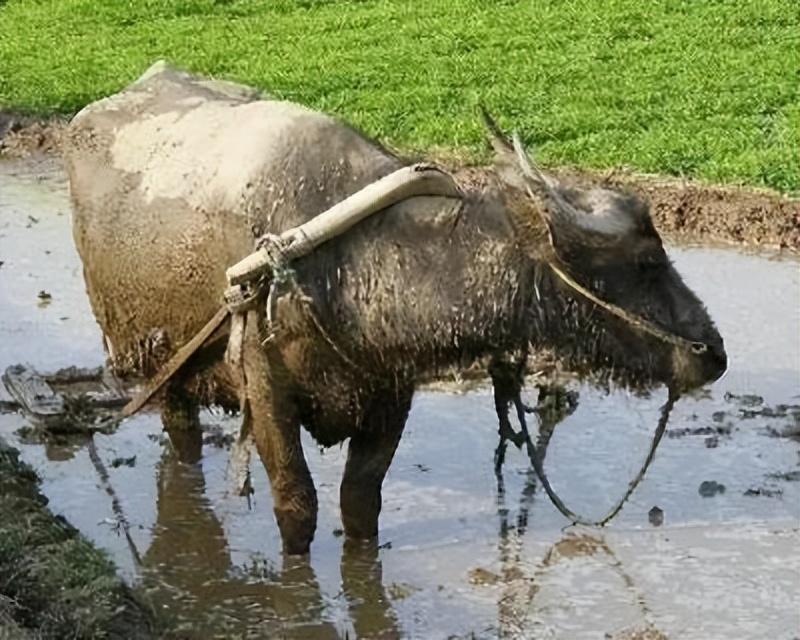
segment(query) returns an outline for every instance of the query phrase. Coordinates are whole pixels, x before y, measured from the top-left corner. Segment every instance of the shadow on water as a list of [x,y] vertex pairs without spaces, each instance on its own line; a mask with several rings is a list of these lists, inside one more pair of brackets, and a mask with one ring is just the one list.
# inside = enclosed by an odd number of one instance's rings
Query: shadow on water
[[[254,508],[230,492],[225,473],[228,450],[211,442],[209,429],[234,434],[237,421],[204,412],[205,443],[190,442],[195,462],[183,463],[164,439],[157,416],[147,413],[123,422],[115,433],[95,436],[96,447],[128,519],[143,565],[135,567],[125,540],[114,528],[114,513],[84,443],[28,440],[19,434],[27,421],[18,414],[0,412],[0,432],[38,471],[51,506],[113,555],[125,576],[143,586],[156,607],[176,622],[183,637],[204,638],[597,638],[629,639],[646,628],[649,638],[791,640],[800,626],[796,603],[800,598],[800,445],[800,372],[800,273],[796,260],[778,260],[721,249],[672,249],[676,266],[706,303],[726,339],[731,371],[702,395],[681,399],[649,473],[616,519],[604,530],[572,528],[547,500],[523,452],[509,446],[500,479],[493,472],[497,419],[488,388],[463,394],[420,392],[384,486],[380,547],[349,547],[339,535],[338,489],[346,451],[335,447],[322,452],[304,435],[304,449],[319,492],[319,525],[309,561],[282,557],[267,480],[261,464],[253,462]],[[70,365],[92,367],[102,361],[101,339],[85,295],[80,266],[70,240],[67,192],[60,172],[0,162],[0,369],[24,361],[48,371]],[[664,397],[660,390],[636,399],[620,391],[609,393],[575,383],[562,395],[552,389],[536,395],[537,443],[553,485],[568,504],[589,517],[598,516],[623,489],[641,462]],[[662,515],[652,525],[647,515],[655,509]],[[41,290],[51,295],[47,305],[39,304]]]

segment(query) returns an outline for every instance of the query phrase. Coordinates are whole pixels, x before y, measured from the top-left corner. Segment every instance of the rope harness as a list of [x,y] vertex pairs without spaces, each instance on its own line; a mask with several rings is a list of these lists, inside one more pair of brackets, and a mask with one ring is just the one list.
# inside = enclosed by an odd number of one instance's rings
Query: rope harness
[[598,306],[604,309],[613,315],[623,320],[633,327],[666,343],[683,348],[697,355],[704,353],[708,350],[708,345],[702,342],[691,341],[681,336],[665,331],[648,320],[640,316],[633,314],[614,304],[603,300],[578,283],[556,264],[555,260],[549,260],[548,265],[559,278],[571,288]]
[[[226,271],[229,286],[224,295],[224,304],[199,332],[176,353],[123,409],[123,416],[131,416],[147,404],[152,398],[221,327],[228,317],[232,317],[231,335],[237,339],[229,342],[228,352],[233,359],[241,356],[241,337],[244,333],[246,315],[257,310],[266,289],[267,296],[268,321],[272,321],[272,310],[277,297],[277,286],[287,281],[294,282],[289,266],[293,260],[308,254],[316,247],[340,235],[362,220],[397,203],[416,196],[428,196],[461,199],[462,195],[451,175],[430,163],[417,163],[400,169],[369,184],[298,227],[287,230],[278,236],[270,234],[263,236],[257,241],[256,250]],[[314,322],[331,343],[320,322]]]

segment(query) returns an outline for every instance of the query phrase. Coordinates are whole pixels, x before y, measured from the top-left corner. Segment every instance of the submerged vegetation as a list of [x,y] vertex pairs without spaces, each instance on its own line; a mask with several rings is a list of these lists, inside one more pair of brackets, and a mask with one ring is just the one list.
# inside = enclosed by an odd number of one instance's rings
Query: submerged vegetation
[[104,553],[98,550],[62,518],[53,515],[46,507],[47,500],[39,493],[37,476],[30,467],[19,461],[17,452],[0,441],[0,637],[25,638],[131,638],[140,639],[156,637],[153,619],[149,609],[141,604],[116,575],[114,566]]
[[800,4],[789,0],[642,3],[637,0],[598,0],[480,3],[473,0],[394,1],[262,0],[152,0],[122,3],[105,0],[10,0],[0,3],[0,105],[37,114],[72,113],[94,99],[119,90],[160,57],[191,70],[253,84],[274,95],[340,115],[403,150],[438,148],[471,161],[486,160],[475,105],[480,100],[500,116],[502,124],[519,128],[547,163],[599,168],[626,165],[644,171],[766,186],[786,192],[799,191],[800,92],[796,69]]

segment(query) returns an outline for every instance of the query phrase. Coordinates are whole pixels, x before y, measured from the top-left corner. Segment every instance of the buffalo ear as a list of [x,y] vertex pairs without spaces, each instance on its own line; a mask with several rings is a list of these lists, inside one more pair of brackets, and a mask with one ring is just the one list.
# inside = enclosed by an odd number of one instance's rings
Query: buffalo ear
[[523,192],[527,191],[526,181],[520,170],[513,144],[500,129],[496,122],[482,104],[479,107],[484,124],[487,130],[488,140],[495,153],[494,162],[494,169],[496,174],[506,185]]
[[595,248],[615,246],[627,240],[632,230],[632,221],[623,198],[617,192],[606,189],[564,189],[557,179],[545,173],[533,162],[516,134],[509,140],[502,132],[492,117],[481,107],[483,119],[488,131],[490,142],[496,154],[495,169],[497,174],[505,184],[527,193],[536,204],[536,208],[549,230],[552,245],[557,239],[561,245],[572,244]]

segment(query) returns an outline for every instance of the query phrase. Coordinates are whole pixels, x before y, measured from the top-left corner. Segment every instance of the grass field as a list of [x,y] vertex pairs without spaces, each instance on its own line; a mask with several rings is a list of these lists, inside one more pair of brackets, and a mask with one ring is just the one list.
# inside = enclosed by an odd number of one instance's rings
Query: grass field
[[766,186],[786,192],[800,191],[800,63],[800,3],[795,0],[529,0],[525,1],[431,0],[367,0],[346,2],[295,0],[0,0],[0,104],[39,114],[68,113],[127,84],[156,59],[162,57],[193,70],[255,84],[273,94],[341,115],[385,142],[404,150],[447,149],[475,161],[486,160],[476,103],[483,100],[504,126],[518,128],[546,164],[604,168],[623,164],[644,171]]

